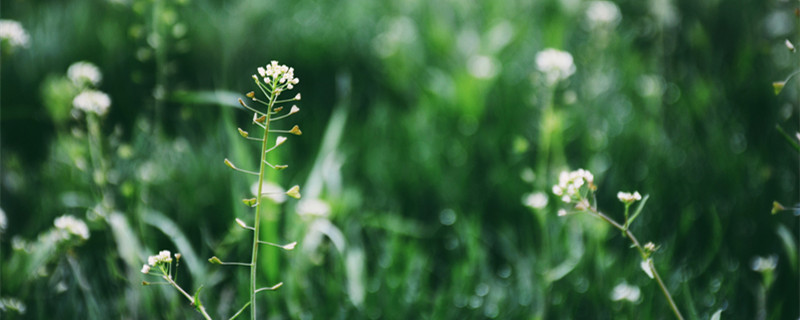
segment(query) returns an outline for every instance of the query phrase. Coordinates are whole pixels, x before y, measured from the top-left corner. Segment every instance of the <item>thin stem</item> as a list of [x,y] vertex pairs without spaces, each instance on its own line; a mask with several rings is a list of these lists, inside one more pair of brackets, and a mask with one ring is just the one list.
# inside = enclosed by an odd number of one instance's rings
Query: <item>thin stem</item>
[[198,311],[202,314],[205,319],[210,320],[212,319],[202,305],[195,305],[195,300],[194,299],[194,298],[185,291],[167,275],[162,275],[162,278],[166,280],[166,281],[180,292],[189,300],[191,304],[195,306]]
[[678,319],[682,320],[684,319],[670,294],[654,266],[652,258],[648,260],[644,249],[634,235],[630,230],[626,230],[624,226],[618,223],[595,208],[593,206],[588,209],[594,214],[623,232],[631,241],[637,249],[644,260],[649,261],[648,265],[652,272],[654,277],[657,281],[658,284],[669,303],[671,308]]
[[[272,108],[276,97],[272,95],[267,95],[270,99],[267,111],[266,119],[264,123],[264,133],[262,141],[260,168],[259,173],[257,205],[254,221],[254,230],[253,241],[250,270],[251,281],[250,294],[251,320],[256,320],[257,315],[256,296],[257,285],[256,287],[256,276],[258,252],[261,226],[260,223],[260,218],[262,206],[262,191],[266,165],[267,143],[269,135],[269,127]],[[259,83],[259,88],[263,87]],[[267,93],[262,88],[262,92]]]

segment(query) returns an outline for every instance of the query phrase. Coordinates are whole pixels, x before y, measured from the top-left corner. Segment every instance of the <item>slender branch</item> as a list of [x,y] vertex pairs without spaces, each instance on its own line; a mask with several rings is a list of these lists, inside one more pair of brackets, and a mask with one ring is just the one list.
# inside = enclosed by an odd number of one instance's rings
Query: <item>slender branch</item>
[[250,304],[249,300],[239,311],[229,318],[229,320],[232,320],[239,316]]
[[279,288],[283,285],[283,282],[281,282],[271,287],[263,287],[256,290],[255,289],[255,293],[257,293],[263,291],[273,291]]
[[[167,275],[162,275],[162,278],[166,280],[168,283],[174,287],[188,299],[192,305],[195,305],[195,301],[194,298],[185,291]],[[202,305],[198,305],[196,309],[202,314],[205,319],[210,320],[212,319]]]
[[606,215],[599,211],[594,207],[590,207],[589,211],[618,229],[624,232],[625,234],[631,241],[637,249],[644,260],[648,262],[648,266],[651,270],[655,279],[656,279],[658,284],[669,303],[671,308],[678,319],[682,320],[684,319],[670,294],[654,266],[652,258],[648,260],[644,249],[632,232]]

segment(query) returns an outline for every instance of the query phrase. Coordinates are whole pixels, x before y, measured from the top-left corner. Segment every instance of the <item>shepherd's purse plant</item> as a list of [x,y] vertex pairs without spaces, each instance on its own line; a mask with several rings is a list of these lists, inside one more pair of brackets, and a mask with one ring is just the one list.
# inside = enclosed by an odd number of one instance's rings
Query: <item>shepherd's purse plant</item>
[[[224,159],[224,164],[237,172],[258,177],[256,197],[244,199],[243,203],[255,210],[251,224],[237,217],[234,222],[241,227],[253,233],[250,262],[226,262],[214,256],[207,260],[212,264],[232,266],[243,266],[249,268],[250,274],[249,299],[230,319],[238,317],[249,307],[252,320],[257,318],[257,310],[256,297],[259,292],[275,290],[282,286],[282,282],[263,287],[257,282],[259,248],[263,245],[271,246],[286,250],[293,250],[297,243],[277,244],[261,240],[261,219],[265,209],[264,200],[281,193],[296,199],[301,198],[299,186],[295,185],[286,191],[275,192],[264,188],[266,171],[287,169],[288,165],[269,163],[266,156],[286,142],[288,138],[281,134],[302,135],[299,127],[295,125],[289,129],[271,129],[273,122],[282,120],[300,111],[296,105],[286,108],[287,104],[300,100],[302,96],[298,93],[289,99],[280,99],[281,94],[291,91],[300,81],[294,75],[294,69],[280,64],[276,60],[267,65],[259,68],[252,78],[265,99],[256,98],[256,93],[252,91],[245,96],[257,104],[254,108],[239,98],[240,105],[253,114],[252,124],[258,133],[253,135],[241,128],[237,129],[242,138],[260,143],[259,166],[258,172],[239,168],[230,159]],[[212,319],[199,299],[200,288],[192,296],[175,282],[180,254],[172,255],[168,250],[163,250],[157,255],[149,257],[147,264],[143,265],[141,273],[162,278],[164,282],[142,282],[146,285],[159,284],[171,285],[176,289],[207,319]],[[271,144],[270,133],[279,134]],[[171,266],[175,261],[175,267]]]

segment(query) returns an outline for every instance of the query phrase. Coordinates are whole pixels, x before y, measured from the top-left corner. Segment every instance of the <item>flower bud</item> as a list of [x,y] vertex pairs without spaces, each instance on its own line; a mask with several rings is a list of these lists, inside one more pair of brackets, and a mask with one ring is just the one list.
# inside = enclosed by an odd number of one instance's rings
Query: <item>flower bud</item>
[[302,135],[301,129],[300,131],[298,124],[292,127],[292,129],[288,132],[295,135]]
[[248,132],[241,129],[242,128],[237,128],[240,135],[243,137],[247,138],[249,135],[249,133]]
[[210,258],[209,257],[208,261],[213,264],[217,264],[222,265],[222,261],[218,258],[215,256],[214,256]]

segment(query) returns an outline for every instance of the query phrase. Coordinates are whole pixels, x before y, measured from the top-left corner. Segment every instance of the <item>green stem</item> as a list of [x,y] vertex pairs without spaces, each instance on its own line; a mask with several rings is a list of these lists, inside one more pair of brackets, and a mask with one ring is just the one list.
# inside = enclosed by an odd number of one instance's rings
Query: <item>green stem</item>
[[262,204],[262,189],[266,167],[267,141],[268,141],[271,112],[275,102],[275,96],[269,96],[270,100],[267,111],[264,134],[262,141],[261,156],[258,185],[257,198],[257,204],[254,222],[254,231],[250,270],[251,275],[250,301],[251,315],[252,320],[256,320],[256,293],[257,287],[256,278],[257,266],[258,250],[260,238],[259,236],[261,227],[260,219]]
[[[631,241],[637,249],[642,257],[646,261],[648,261],[646,252],[632,232],[606,215],[600,212],[595,207],[590,207],[589,211],[598,217],[604,220],[616,228],[622,231]],[[648,265],[652,272],[654,277],[657,282],[675,315],[680,320],[684,320],[677,306],[654,266],[652,259],[649,259]]]
[[[193,305],[195,305],[195,301],[193,297],[190,295],[184,290],[175,282],[167,275],[162,275],[163,280],[164,279],[171,285],[184,295],[192,304]],[[198,305],[196,309],[202,314],[205,319],[210,320],[212,319],[202,305]]]

